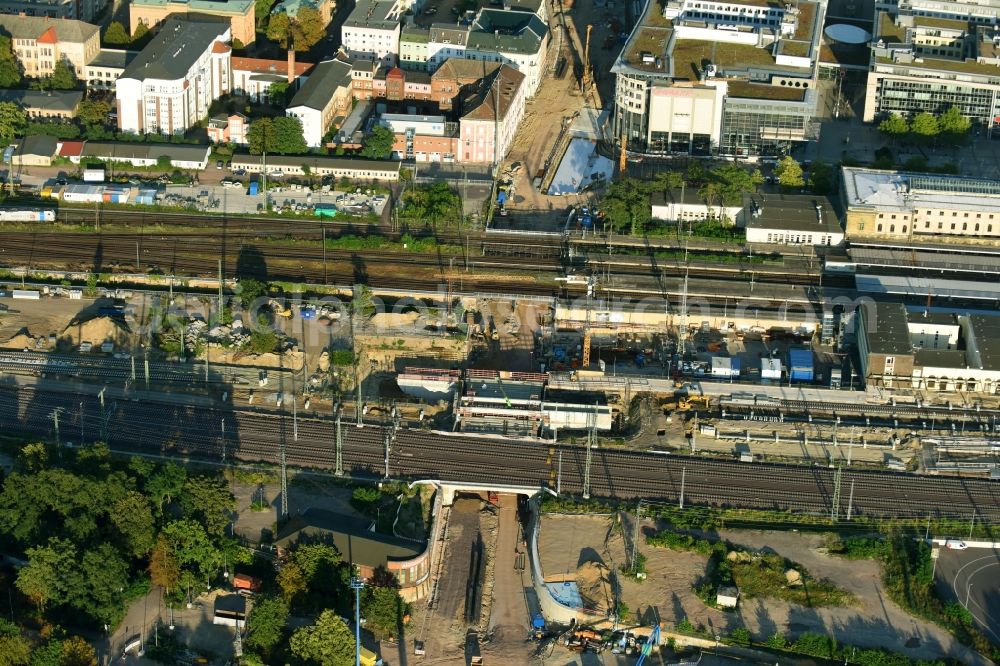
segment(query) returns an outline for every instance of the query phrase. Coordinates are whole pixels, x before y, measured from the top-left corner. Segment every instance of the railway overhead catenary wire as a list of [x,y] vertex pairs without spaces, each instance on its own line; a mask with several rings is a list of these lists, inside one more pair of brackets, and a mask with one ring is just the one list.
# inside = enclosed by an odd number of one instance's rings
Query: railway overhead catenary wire
[[[63,439],[78,438],[82,413],[83,441],[95,441],[104,428],[113,449],[176,457],[190,457],[221,463],[224,451],[229,461],[277,464],[279,447],[284,437],[289,465],[332,471],[335,465],[335,423],[333,417],[299,416],[297,443],[292,441],[292,414],[120,400],[109,401],[103,413],[95,395],[0,387],[0,419],[12,429],[43,437],[53,437],[52,412],[61,407],[60,426]],[[727,461],[617,449],[595,450],[591,478],[592,496],[678,502],[683,474],[685,505],[727,506],[829,514],[834,495],[833,470],[826,468]],[[560,454],[563,460],[560,486],[571,495],[582,491],[585,453],[580,446],[546,442],[481,438],[400,428],[391,450],[390,467],[395,478],[547,486]],[[844,469],[842,484],[854,484],[852,515],[922,518],[928,515],[966,519],[975,511],[981,520],[992,523],[1000,521],[1000,483],[981,479],[919,476],[910,474]],[[363,428],[343,428],[343,466],[350,475],[376,479],[383,475],[385,430],[378,424],[368,424]]]

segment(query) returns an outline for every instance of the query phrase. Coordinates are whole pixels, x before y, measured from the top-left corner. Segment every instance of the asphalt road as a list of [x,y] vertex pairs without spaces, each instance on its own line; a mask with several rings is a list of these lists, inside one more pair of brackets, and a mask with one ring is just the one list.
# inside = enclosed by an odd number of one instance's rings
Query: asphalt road
[[989,550],[981,548],[971,548],[961,551],[941,548],[936,570],[936,582],[939,592],[947,599],[955,600],[964,605],[992,640],[1000,643],[1000,550]]
[[[56,393],[0,384],[0,422],[7,428],[54,439],[57,421],[61,440],[88,443],[103,437],[114,449],[180,459],[190,457],[227,465],[239,461],[277,464],[284,446],[288,465],[317,470],[333,470],[336,459],[337,425],[331,416],[300,412],[296,421],[289,413],[247,411],[231,405],[216,407],[109,399],[103,409],[89,387],[74,387],[74,393]],[[595,497],[658,500],[689,505],[733,506],[830,514],[837,496],[834,470],[824,467],[766,464],[601,447],[593,452],[590,491]],[[583,492],[586,451],[581,445],[445,434],[405,429],[398,430],[388,455],[388,477],[406,480],[433,479],[445,481],[557,487],[575,496]],[[853,514],[925,518],[929,515],[968,517],[975,511],[979,520],[1000,523],[1000,483],[979,479],[916,476],[909,474],[848,469],[843,472],[837,514],[845,516],[850,501]],[[356,477],[381,478],[386,475],[386,428],[375,422],[358,429],[348,417],[340,429],[344,472]]]

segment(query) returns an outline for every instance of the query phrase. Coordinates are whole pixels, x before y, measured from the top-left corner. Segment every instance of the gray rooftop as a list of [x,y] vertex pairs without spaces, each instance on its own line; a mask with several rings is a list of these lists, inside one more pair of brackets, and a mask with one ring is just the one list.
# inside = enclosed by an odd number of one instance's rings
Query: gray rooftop
[[544,387],[541,382],[499,381],[492,379],[471,379],[466,382],[466,395],[487,398],[518,400],[541,400]]
[[908,327],[907,311],[904,305],[897,303],[878,302],[861,305],[860,310],[865,321],[868,348],[870,353],[890,355],[909,355],[913,353]]
[[276,546],[286,548],[297,542],[307,543],[313,541],[332,542],[347,562],[372,567],[384,565],[389,561],[411,559],[424,552],[425,544],[402,539],[391,535],[376,534],[368,529],[372,521],[354,518],[329,511],[313,508],[309,508],[299,514],[295,515],[278,531],[275,541]]
[[139,55],[140,51],[134,51],[114,49],[103,49],[102,47],[97,56],[87,65],[91,67],[125,68]]
[[1000,370],[1000,316],[982,315],[970,315],[969,320],[974,338],[975,348],[970,355],[972,362],[978,361],[979,367],[985,370]]
[[84,146],[81,157],[91,157],[109,161],[132,159],[157,159],[163,155],[175,161],[202,161],[207,159],[210,147],[206,145],[182,144],[114,142],[87,141]]
[[[269,168],[286,166],[293,167],[309,166],[314,172],[320,169],[364,169],[369,171],[398,172],[401,167],[401,162],[388,160],[369,160],[357,158],[345,158],[310,155],[272,155],[268,154],[265,165]],[[246,165],[259,167],[262,156],[243,153],[235,153],[232,159],[233,165]]]
[[846,197],[845,205],[849,208],[866,208],[886,211],[911,210],[917,207],[952,208],[971,211],[996,212],[1000,209],[1000,181],[947,175],[921,174],[854,167],[843,167],[843,180]]
[[344,27],[364,27],[387,30],[391,30],[400,25],[398,17],[393,14],[395,3],[388,0],[357,0],[355,7],[344,22]]
[[36,39],[52,28],[58,41],[80,43],[85,42],[97,34],[99,30],[98,26],[81,21],[68,19],[54,19],[42,17],[34,17],[10,15],[0,15],[0,31],[16,39]]
[[967,364],[966,352],[961,350],[944,350],[922,349],[914,352],[914,360],[916,365],[923,367],[954,368],[965,368]]
[[494,9],[482,9],[473,24],[468,37],[468,48],[492,50],[499,52],[536,53],[548,34],[548,27],[536,15],[521,11],[509,11]]
[[223,19],[214,20],[208,17],[200,17],[196,20],[184,19],[174,15],[165,22],[154,38],[128,66],[121,77],[142,80],[150,79],[169,80],[182,79],[198,59],[208,49],[229,30],[230,22]]
[[317,110],[323,110],[333,97],[339,87],[351,87],[351,65],[338,60],[329,60],[320,63],[316,66],[288,105],[289,109],[301,106]]
[[34,135],[23,138],[19,144],[17,152],[18,155],[28,155],[48,157],[50,158],[54,156],[56,152],[58,144],[58,140],[54,137],[45,135]]
[[[814,233],[840,233],[842,229],[831,201],[827,197],[812,195],[754,194],[744,196],[744,215],[745,223],[748,228]],[[752,214],[754,201],[759,207],[760,215],[755,218]]]
[[0,101],[14,102],[23,108],[43,108],[49,110],[55,110],[72,113],[76,110],[83,98],[83,91],[40,91],[13,89],[0,89]]

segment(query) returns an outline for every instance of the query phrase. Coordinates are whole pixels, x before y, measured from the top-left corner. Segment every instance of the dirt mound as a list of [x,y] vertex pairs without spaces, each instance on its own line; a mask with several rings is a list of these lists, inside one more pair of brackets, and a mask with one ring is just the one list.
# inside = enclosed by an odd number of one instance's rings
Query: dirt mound
[[35,338],[26,327],[21,329],[8,339],[0,343],[0,347],[12,349],[23,349],[25,348],[34,349],[36,343]]
[[129,330],[123,321],[104,316],[100,316],[82,322],[78,321],[71,322],[63,331],[63,335],[68,337],[76,344],[84,342],[90,342],[96,346],[106,342],[114,342],[117,349],[128,347],[129,336]]
[[580,565],[577,570],[576,577],[578,588],[585,607],[602,612],[606,612],[611,602],[612,592],[608,575],[609,571],[607,566],[598,562],[589,561]]

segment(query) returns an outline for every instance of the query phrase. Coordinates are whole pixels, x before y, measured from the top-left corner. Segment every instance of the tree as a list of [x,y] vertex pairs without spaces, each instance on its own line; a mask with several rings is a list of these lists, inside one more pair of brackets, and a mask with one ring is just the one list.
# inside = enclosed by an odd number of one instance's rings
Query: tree
[[303,137],[301,121],[292,117],[279,117],[275,118],[264,118],[253,121],[249,126],[247,132],[247,140],[251,153],[259,155],[263,152],[285,154],[301,154],[307,152],[308,148]]
[[892,112],[890,115],[881,121],[878,127],[879,131],[889,136],[892,141],[906,134],[911,130],[905,118],[900,115]]
[[184,468],[174,463],[168,463],[151,476],[145,486],[145,491],[151,501],[156,505],[158,513],[162,513],[165,504],[172,502],[174,498],[179,496],[184,486],[186,478],[186,472]]
[[172,546],[169,540],[161,534],[157,539],[151,554],[149,566],[149,571],[152,583],[163,588],[168,592],[177,586],[180,576],[180,567],[172,551]]
[[304,138],[302,123],[298,118],[287,116],[282,116],[274,119],[272,124],[274,137],[274,143],[269,151],[281,154],[301,154],[309,151]]
[[287,44],[289,38],[291,26],[291,20],[285,12],[278,12],[270,16],[266,32],[266,36],[270,39],[283,45]]
[[353,288],[353,295],[351,303],[352,315],[368,318],[374,315],[376,310],[371,289],[367,285],[361,284],[355,284]]
[[376,126],[362,141],[362,148],[360,154],[364,157],[372,159],[383,159],[387,158],[391,155],[395,139],[395,135],[390,129],[380,126]]
[[148,499],[142,493],[131,491],[116,501],[110,514],[110,518],[120,539],[124,543],[126,552],[137,558],[144,556],[151,550],[154,544],[155,526],[151,507]]
[[77,111],[77,118],[86,125],[103,125],[109,122],[108,118],[111,111],[111,105],[106,101],[95,99],[86,99],[81,102]]
[[149,31],[148,26],[144,23],[140,22],[137,26],[132,36],[132,43],[137,44],[141,42],[148,35]]
[[229,489],[228,483],[223,478],[204,476],[196,476],[187,478],[181,498],[180,504],[186,518],[196,520],[202,524],[209,535],[221,537],[232,520],[232,514],[235,509],[235,499]]
[[812,192],[816,194],[828,194],[832,191],[834,174],[832,168],[824,162],[817,160],[812,163],[809,175],[809,185]]
[[74,71],[66,59],[60,59],[55,66],[51,78],[51,87],[55,90],[72,90],[78,87],[79,82]]
[[711,178],[720,184],[720,194],[722,202],[727,205],[734,205],[740,203],[744,194],[755,191],[756,187],[763,183],[763,178],[758,169],[751,173],[739,166],[732,164],[725,164],[711,171]]
[[308,590],[308,582],[305,575],[300,566],[292,562],[285,564],[278,573],[276,579],[282,594],[283,599],[290,604],[300,595]]
[[286,601],[278,597],[268,596],[259,599],[255,602],[247,620],[247,644],[252,647],[259,648],[266,653],[281,641],[289,612],[289,607]]
[[291,637],[290,646],[292,654],[306,662],[323,666],[349,666],[354,663],[355,641],[349,627],[331,610],[324,610],[317,619],[314,625],[297,630]]
[[780,185],[784,188],[791,189],[804,187],[804,180],[803,171],[799,163],[790,156],[786,156],[780,161],[775,170]]
[[966,117],[962,115],[959,109],[955,106],[951,106],[938,117],[938,124],[941,133],[956,139],[968,133],[971,127],[971,121]]
[[25,112],[16,103],[10,102],[0,102],[0,141],[4,145],[8,145],[17,137],[22,135],[27,125],[27,118]]
[[45,546],[39,546],[27,549],[28,564],[19,570],[15,584],[39,609],[43,609],[50,603],[57,605],[63,603],[67,598],[67,591],[77,584],[76,567],[76,549],[70,541],[54,537],[49,539]]
[[0,35],[0,88],[10,88],[15,87],[20,84],[22,78],[20,65],[12,49],[12,42],[11,38],[5,35]]
[[259,32],[262,27],[263,28],[275,4],[276,0],[255,0],[255,19],[257,26]]
[[117,21],[112,21],[108,26],[104,35],[104,42],[109,45],[128,45],[131,40],[127,31],[121,22]]
[[307,51],[325,36],[325,25],[319,10],[304,4],[299,9],[295,18],[291,25],[291,33],[294,51]]
[[179,520],[168,523],[161,533],[168,543],[170,552],[179,567],[178,585],[185,587],[192,587],[209,581],[212,575],[222,563],[222,556],[211,541],[203,526],[191,520]]
[[287,102],[289,98],[289,93],[292,89],[287,81],[273,82],[267,89],[267,93],[270,103],[279,106],[284,106]]
[[0,666],[25,666],[29,662],[31,655],[31,647],[17,626],[13,622],[0,618]]
[[266,283],[252,278],[244,277],[240,277],[238,285],[238,290],[241,303],[244,309],[250,308],[256,300],[267,296],[268,292],[268,287]]
[[931,114],[926,112],[916,114],[911,123],[911,132],[916,136],[925,140],[930,140],[936,137],[940,132],[937,118]]
[[372,630],[379,639],[397,636],[408,608],[395,587],[366,587],[361,605],[361,611],[363,616],[367,621],[366,627]]
[[72,636],[62,641],[62,651],[60,657],[60,666],[96,666],[97,662],[95,649],[80,636]]
[[669,171],[660,171],[656,176],[654,181],[658,190],[666,195],[672,190],[681,188],[684,183],[683,175],[679,172]]
[[129,583],[129,566],[110,543],[102,543],[95,548],[84,552],[79,565],[80,575],[80,585],[70,591],[70,605],[102,624],[114,625],[123,613],[123,592]]

